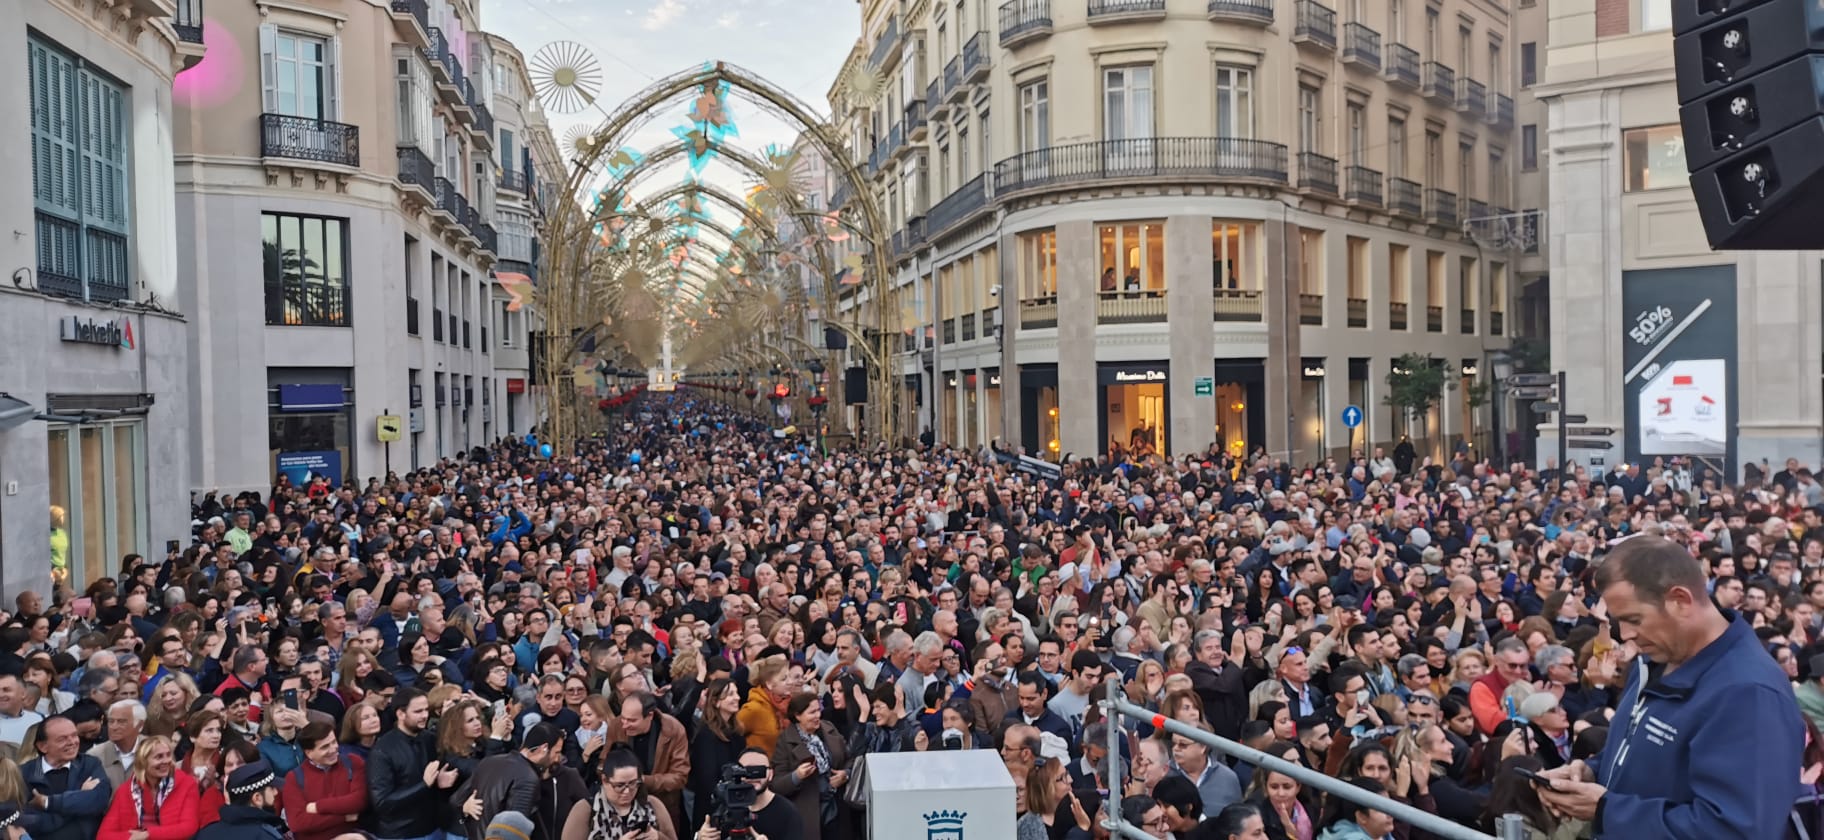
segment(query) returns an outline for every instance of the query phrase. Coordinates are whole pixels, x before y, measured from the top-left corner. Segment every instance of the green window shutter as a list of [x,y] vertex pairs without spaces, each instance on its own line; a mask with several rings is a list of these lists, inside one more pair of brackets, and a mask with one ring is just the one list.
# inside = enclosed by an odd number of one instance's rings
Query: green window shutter
[[73,60],[64,54],[34,40],[28,48],[31,76],[34,195],[37,208],[74,219],[81,213],[78,137],[77,90],[77,71]]
[[124,123],[125,92],[121,87],[85,70],[80,73],[83,100],[81,133],[84,175],[84,223],[124,235],[127,227],[126,176],[126,127]]

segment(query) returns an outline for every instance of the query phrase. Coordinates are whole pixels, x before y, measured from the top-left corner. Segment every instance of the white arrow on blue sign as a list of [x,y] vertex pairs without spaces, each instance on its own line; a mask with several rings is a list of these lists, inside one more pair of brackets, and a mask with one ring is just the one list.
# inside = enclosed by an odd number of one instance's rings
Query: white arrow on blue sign
[[1342,420],[1346,428],[1353,429],[1357,427],[1361,424],[1363,418],[1363,414],[1360,407],[1353,405],[1349,405],[1342,411]]

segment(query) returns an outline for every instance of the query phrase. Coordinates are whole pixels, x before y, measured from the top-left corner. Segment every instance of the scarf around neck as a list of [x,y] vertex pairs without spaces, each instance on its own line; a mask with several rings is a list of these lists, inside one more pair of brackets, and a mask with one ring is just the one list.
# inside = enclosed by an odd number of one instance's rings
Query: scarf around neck
[[593,814],[591,829],[587,840],[616,840],[637,831],[656,827],[658,823],[656,812],[644,795],[638,796],[625,815],[620,814],[608,800],[605,783],[597,791],[591,804]]

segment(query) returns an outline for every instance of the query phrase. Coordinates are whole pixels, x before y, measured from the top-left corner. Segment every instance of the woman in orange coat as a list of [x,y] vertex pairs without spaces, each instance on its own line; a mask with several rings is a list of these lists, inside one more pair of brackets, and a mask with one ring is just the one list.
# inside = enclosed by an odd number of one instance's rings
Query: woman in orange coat
[[788,720],[784,710],[791,697],[789,682],[790,674],[786,658],[782,655],[774,655],[750,664],[750,689],[747,701],[736,714],[736,719],[745,735],[748,747],[762,750],[771,755],[780,732]]
[[97,840],[130,840],[142,831],[144,840],[188,840],[199,831],[199,790],[195,779],[190,773],[178,772],[173,742],[165,736],[147,736],[142,738],[135,752],[132,771],[123,785],[115,791],[110,808],[97,835]]

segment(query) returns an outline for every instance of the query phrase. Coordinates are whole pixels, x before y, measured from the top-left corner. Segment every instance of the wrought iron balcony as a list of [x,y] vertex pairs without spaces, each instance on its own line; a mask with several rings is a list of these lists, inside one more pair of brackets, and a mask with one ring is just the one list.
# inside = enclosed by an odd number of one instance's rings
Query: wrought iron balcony
[[1454,103],[1456,92],[1456,77],[1452,68],[1439,62],[1432,61],[1423,63],[1421,69],[1421,94],[1448,104]]
[[126,301],[130,295],[129,259],[125,237],[92,227],[84,229],[78,222],[37,209],[34,213],[37,244],[37,288],[47,293],[72,298],[100,302]]
[[428,44],[429,17],[427,0],[391,0],[390,9],[396,30],[409,45],[421,48]]
[[933,122],[941,122],[948,112],[949,104],[944,98],[945,88],[945,80],[941,71],[927,86],[924,100],[928,118]]
[[1352,297],[1346,299],[1346,308],[1347,326],[1351,328],[1365,328],[1367,324],[1368,301],[1363,298],[1356,298]]
[[1494,99],[1494,107],[1489,110],[1487,116],[1488,122],[1504,130],[1512,128],[1515,122],[1515,104],[1512,98],[1504,94],[1495,94]]
[[523,194],[528,193],[528,180],[525,173],[508,169],[502,172],[497,183],[501,190]]
[[431,66],[433,75],[438,77],[439,84],[454,84],[450,66],[444,59],[453,58],[450,54],[447,40],[440,27],[432,26],[427,28],[427,45],[421,49],[424,57]]
[[1485,202],[1464,196],[1459,199],[1458,218],[1466,225],[1471,222],[1484,221],[1491,215],[1489,207]]
[[1388,48],[1385,75],[1390,84],[1405,87],[1410,90],[1418,90],[1420,86],[1420,69],[1419,54],[1415,49],[1399,43],[1392,43]]
[[406,329],[408,335],[420,335],[420,300],[410,296],[406,296]]
[[436,209],[446,215],[454,222],[460,222],[462,218],[461,207],[465,206],[466,202],[457,190],[454,184],[447,179],[440,176],[434,179],[433,194],[436,201]]
[[495,121],[488,107],[479,101],[471,100],[471,106],[475,114],[475,118],[472,127],[472,132],[478,144],[491,148],[495,146]]
[[495,254],[498,250],[498,231],[490,224],[483,222],[475,226],[474,232],[481,244],[482,251]]
[[962,75],[964,84],[973,84],[985,81],[992,63],[992,59],[987,32],[978,32],[965,43],[962,54],[963,62]]
[[1166,12],[1166,0],[1087,0],[1087,17],[1091,24],[1123,20],[1164,18]]
[[1378,72],[1381,67],[1381,37],[1378,32],[1358,22],[1350,22],[1344,26],[1344,34],[1342,59],[1345,64],[1351,64],[1372,72]]
[[1301,325],[1321,326],[1324,322],[1323,303],[1323,295],[1300,293],[1299,298],[1299,321]]
[[1338,196],[1337,159],[1313,152],[1300,152],[1298,158],[1299,172],[1298,188],[1333,196]]
[[1456,109],[1473,119],[1482,119],[1486,106],[1486,88],[1479,82],[1467,77],[1458,78],[1458,85],[1456,99]]
[[928,122],[925,102],[921,99],[912,99],[904,110],[904,124],[906,128],[906,137],[909,142],[916,142],[922,139],[928,132]]
[[960,54],[951,58],[945,65],[943,75],[944,90],[946,98],[953,102],[960,99],[965,90],[962,84],[962,57]]
[[1416,182],[1405,178],[1391,177],[1387,181],[1388,195],[1388,209],[1396,214],[1418,219],[1423,214],[1422,187]]
[[1408,330],[1408,303],[1400,301],[1390,301],[1389,306],[1389,324],[1391,330]]
[[1458,210],[1456,194],[1449,191],[1429,187],[1425,192],[1424,218],[1428,223],[1453,228],[1458,225]]
[[269,280],[264,284],[266,323],[271,326],[302,326],[349,327],[346,286],[338,282],[316,282],[293,276],[276,280]]
[[177,0],[176,7],[171,23],[178,40],[186,43],[203,44],[203,0]]
[[1086,182],[1153,178],[1263,181],[1278,184],[1287,184],[1288,149],[1282,144],[1249,139],[1212,137],[1160,137],[1080,143],[1035,150],[1002,160],[995,167],[996,195]]
[[935,238],[963,224],[973,220],[992,208],[990,201],[991,175],[985,172],[969,181],[932,207],[926,218],[926,229],[930,237]]
[[884,150],[882,157],[883,164],[893,158],[904,144],[904,125],[896,122],[889,130],[885,139],[880,145]]
[[1367,207],[1381,207],[1383,203],[1383,178],[1381,172],[1363,166],[1351,166],[1346,169],[1344,197],[1346,201]]
[[1266,26],[1273,23],[1275,16],[1274,0],[1208,0],[1207,13],[1210,21],[1225,21]]
[[1334,10],[1315,0],[1298,0],[1296,7],[1296,24],[1293,36],[1294,42],[1309,44],[1333,52],[1337,46],[1336,16]]
[[900,18],[896,15],[891,17],[871,51],[869,61],[870,65],[877,68],[881,67],[896,51],[899,45],[900,25]]
[[428,194],[435,195],[436,187],[435,166],[429,157],[420,149],[410,146],[401,146],[396,148],[398,164],[398,180],[403,184],[418,187]]
[[1050,0],[1011,0],[999,6],[999,38],[1001,46],[1011,48],[1028,41],[1047,36],[1052,32],[1052,24]]
[[302,160],[351,167],[359,166],[359,130],[357,126],[324,120],[270,113],[261,116],[261,157]]

